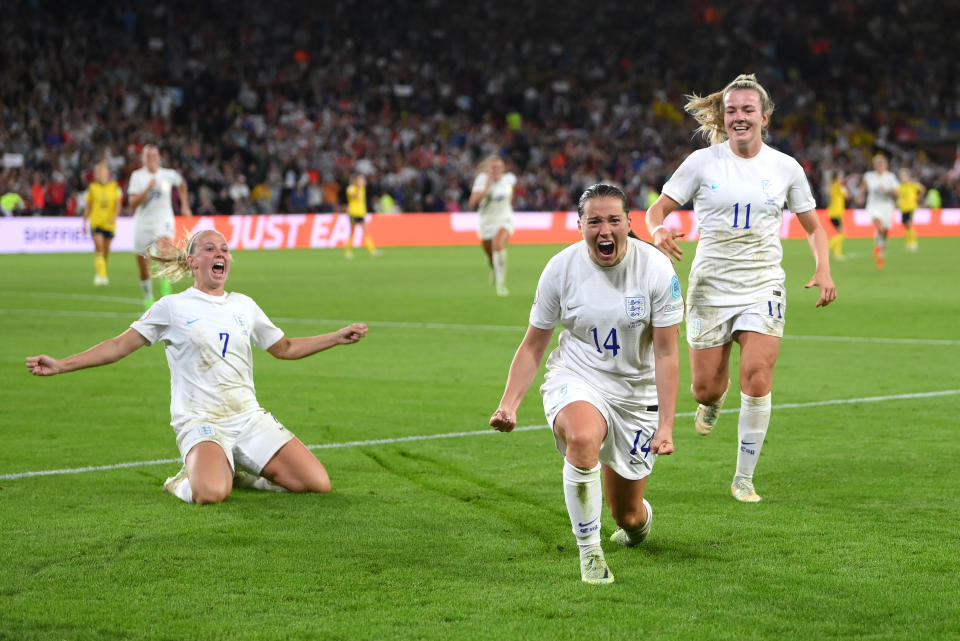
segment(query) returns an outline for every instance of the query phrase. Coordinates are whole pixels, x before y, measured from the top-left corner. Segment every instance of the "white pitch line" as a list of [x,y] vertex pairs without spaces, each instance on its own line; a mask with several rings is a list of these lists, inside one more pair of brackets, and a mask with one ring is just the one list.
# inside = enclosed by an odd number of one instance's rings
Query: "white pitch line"
[[[960,346],[960,340],[907,338],[813,335],[794,335],[788,334],[783,337],[788,340],[796,340],[832,342],[949,346]],[[370,327],[382,327],[408,329],[426,329],[468,331],[501,331],[522,334],[527,327],[517,326],[476,324],[433,323],[410,321],[375,321],[362,321]],[[27,308],[13,309],[0,308],[0,315],[22,315],[96,317],[109,318],[125,318],[138,317],[142,314],[142,310],[131,312],[32,309]],[[343,326],[358,320],[273,317],[274,322],[281,324],[334,325]],[[139,304],[143,301],[135,301]]]
[[[306,446],[312,450],[361,447],[454,438],[498,434],[493,429],[455,432],[427,435],[414,435],[402,437],[310,445]],[[839,399],[799,403],[792,403],[773,405],[772,410],[781,410],[864,403],[870,403],[960,395],[960,389],[847,399]],[[128,468],[180,463],[180,458],[129,462],[106,465],[63,469],[32,471],[17,473],[0,474],[0,480],[10,480],[41,476],[62,475],[98,471],[105,471]],[[516,427],[513,432],[520,432],[547,429],[547,424]],[[695,412],[676,413],[677,417],[692,417]],[[730,408],[720,411],[724,413],[738,412],[740,408]]]
[[16,291],[0,291],[0,295],[5,296],[14,296],[38,298],[53,299],[88,300],[93,301],[127,303],[131,304],[142,305],[142,299],[123,297],[114,297],[102,295],[97,295],[73,293],[30,292]]

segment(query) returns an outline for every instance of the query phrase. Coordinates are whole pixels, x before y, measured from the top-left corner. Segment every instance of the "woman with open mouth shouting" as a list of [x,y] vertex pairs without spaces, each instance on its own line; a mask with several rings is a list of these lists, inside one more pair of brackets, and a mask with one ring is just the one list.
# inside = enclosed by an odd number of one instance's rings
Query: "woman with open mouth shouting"
[[231,255],[225,238],[215,230],[197,231],[184,246],[173,252],[150,252],[153,259],[166,265],[157,275],[176,280],[192,272],[194,287],[160,299],[123,333],[78,354],[60,360],[43,354],[26,358],[26,365],[33,375],[47,376],[116,362],[143,346],[164,342],[171,378],[171,421],[184,464],[183,469],[165,482],[163,489],[186,502],[219,503],[228,498],[234,486],[274,491],[330,492],[331,484],[326,469],[308,448],[257,402],[254,385],[252,344],[280,359],[299,359],[338,345],[356,343],[367,334],[367,326],[358,322],[328,334],[288,339],[249,296],[224,290],[231,266]]
[[678,329],[684,313],[679,281],[669,259],[649,244],[629,237],[630,222],[625,193],[611,184],[595,184],[584,191],[578,203],[579,227],[583,240],[561,251],[548,262],[539,280],[527,331],[510,366],[505,392],[489,424],[499,431],[510,432],[517,424],[517,409],[537,372],[557,323],[563,327],[558,345],[548,358],[546,379],[540,390],[548,423],[552,427],[557,448],[564,457],[563,490],[570,521],[579,546],[582,581],[591,585],[614,582],[601,548],[602,493],[606,498],[618,528],[611,537],[612,542],[631,547],[643,541],[651,531],[652,508],[643,495],[657,455],[673,453],[672,435],[678,386]]

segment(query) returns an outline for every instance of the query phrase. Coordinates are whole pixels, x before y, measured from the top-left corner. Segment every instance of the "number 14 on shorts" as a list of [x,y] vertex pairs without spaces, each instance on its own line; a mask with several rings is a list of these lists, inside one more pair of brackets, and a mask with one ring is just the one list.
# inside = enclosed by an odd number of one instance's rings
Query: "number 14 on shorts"
[[600,336],[601,332],[595,327],[590,330],[592,334],[596,348],[599,354],[603,354],[605,349],[613,352],[613,356],[616,357],[621,348],[618,340],[616,327],[612,328],[603,340],[602,348],[601,350]]

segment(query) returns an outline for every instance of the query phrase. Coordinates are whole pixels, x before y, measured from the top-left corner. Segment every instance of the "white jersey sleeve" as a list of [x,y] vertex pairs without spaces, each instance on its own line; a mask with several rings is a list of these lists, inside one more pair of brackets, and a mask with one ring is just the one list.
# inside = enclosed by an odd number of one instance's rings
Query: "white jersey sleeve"
[[129,326],[139,333],[152,345],[165,338],[170,327],[171,309],[170,310],[171,296],[163,296],[147,309],[138,320]]
[[267,350],[284,336],[284,332],[277,327],[254,301],[248,297],[244,296],[249,302],[251,308],[253,324],[253,329],[251,335],[251,340],[255,346],[263,350]]
[[472,192],[477,192],[481,191],[486,188],[488,180],[487,174],[481,171],[476,177],[473,184],[472,188]]
[[145,170],[141,168],[133,171],[130,177],[127,189],[128,193],[136,195],[141,194],[146,191],[150,180],[150,174]]
[[554,329],[560,320],[560,295],[563,285],[562,261],[559,254],[549,261],[541,274],[537,287],[534,302],[531,308],[529,320],[530,325],[544,330]]

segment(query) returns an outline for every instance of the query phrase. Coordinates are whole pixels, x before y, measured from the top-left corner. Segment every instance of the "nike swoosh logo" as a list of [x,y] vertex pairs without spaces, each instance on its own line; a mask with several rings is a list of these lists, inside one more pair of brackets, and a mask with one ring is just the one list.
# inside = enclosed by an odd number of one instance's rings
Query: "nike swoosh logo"
[[579,523],[578,527],[585,527],[597,521],[597,517],[589,522],[585,523]]
[[186,321],[186,325],[190,325],[196,322],[201,319],[194,319],[192,320]]
[[715,190],[719,188],[719,187],[720,186],[711,184],[710,187],[710,189]]
[[741,444],[744,445],[753,445],[757,443],[755,442],[751,442],[741,441]]

